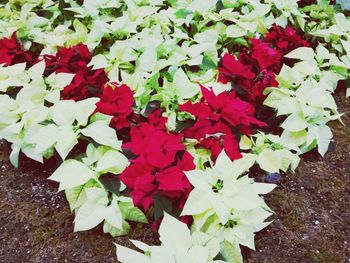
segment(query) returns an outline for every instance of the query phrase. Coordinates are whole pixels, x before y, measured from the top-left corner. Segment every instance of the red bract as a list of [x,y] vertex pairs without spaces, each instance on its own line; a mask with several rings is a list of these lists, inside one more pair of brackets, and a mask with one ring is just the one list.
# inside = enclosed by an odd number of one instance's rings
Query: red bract
[[279,66],[281,58],[281,52],[278,50],[270,47],[268,43],[265,43],[260,40],[256,39],[252,39],[251,41],[252,45],[252,58],[256,60],[258,63],[261,70],[265,70],[270,67],[274,65],[275,65]]
[[275,47],[284,55],[299,47],[305,46],[306,47],[310,46],[310,44],[305,40],[297,32],[293,27],[289,26],[288,26],[284,29],[283,29],[279,26],[273,26],[266,35],[264,41],[271,44],[271,45]]
[[60,73],[74,73],[75,75],[71,84],[64,88],[61,95],[62,95],[63,99],[68,99],[81,100],[93,96],[99,95],[102,91],[103,87],[107,83],[108,79],[105,73],[102,69],[97,70],[93,70],[92,67],[88,67],[88,63],[91,61],[92,55],[86,46],[82,44],[67,48],[61,48],[55,56],[49,55],[44,56],[46,62],[47,70],[49,74],[53,72]]
[[38,59],[38,55],[33,52],[27,51],[24,50],[22,46],[19,42],[16,37],[16,33],[15,33],[10,37],[12,38],[4,38],[0,40],[0,64],[4,64],[7,66],[13,65],[19,63],[27,63],[27,67],[29,67],[33,65],[37,60]]
[[148,117],[149,122],[144,122],[136,126],[131,127],[130,134],[130,142],[123,144],[123,149],[130,151],[137,157],[131,161],[131,165],[124,170],[120,176],[120,178],[127,187],[131,189],[131,194],[134,204],[146,211],[153,205],[155,196],[161,196],[171,198],[174,206],[182,208],[191,190],[191,186],[183,171],[191,170],[195,168],[193,161],[193,157],[186,151],[184,146],[181,141],[183,135],[166,132],[164,118],[160,116],[160,111],[156,111]]
[[196,121],[192,127],[188,128],[184,131],[185,137],[193,138],[199,141],[199,145],[211,151],[212,157],[215,160],[223,148],[232,160],[240,158],[241,156],[236,138],[236,133],[241,134],[250,134],[252,126],[265,126],[264,123],[254,118],[255,109],[252,105],[236,97],[235,92],[223,92],[216,96],[213,91],[201,86],[203,97],[200,102],[196,103],[188,102],[179,106],[179,109],[190,113],[196,117]]
[[247,79],[251,79],[255,78],[255,74],[251,71],[252,67],[252,65],[245,65],[239,61],[237,60],[236,60],[234,56],[227,53],[223,56],[222,61],[222,66],[220,69],[221,76],[222,78],[222,82],[226,83],[230,80],[223,76],[231,76],[233,75]]
[[100,112],[104,114],[113,116],[112,123],[111,121],[111,126],[119,130],[126,127],[129,127],[129,122],[128,118],[133,112],[133,108],[134,102],[133,93],[130,88],[126,85],[120,85],[116,83],[111,83],[103,88],[102,94],[100,97],[100,101],[95,105],[97,106],[96,111]]
[[296,30],[289,26],[284,29],[278,26],[273,26],[263,39],[250,39],[251,47],[240,50],[238,57],[228,54],[224,54],[219,69],[219,76],[218,80],[223,83],[232,82],[233,88],[236,92],[238,96],[250,102],[259,103],[264,99],[263,90],[267,87],[277,87],[278,83],[275,79],[275,75],[279,73],[283,63],[288,64],[294,62],[283,57],[284,55],[297,48],[303,46],[309,46],[308,42],[303,40],[301,36],[297,34]]

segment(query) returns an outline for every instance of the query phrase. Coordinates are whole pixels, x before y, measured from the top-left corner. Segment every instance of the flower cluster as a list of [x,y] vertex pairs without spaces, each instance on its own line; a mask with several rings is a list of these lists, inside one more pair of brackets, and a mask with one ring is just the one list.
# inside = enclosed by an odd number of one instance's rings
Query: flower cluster
[[[314,0],[186,1],[124,1],[108,0],[90,1],[12,0],[0,5],[0,138],[11,143],[10,161],[18,167],[20,153],[41,163],[55,155],[64,161],[49,179],[59,183],[59,190],[64,191],[71,209],[75,214],[75,231],[89,230],[103,223],[103,231],[114,236],[126,235],[135,223],[159,224],[160,246],[150,246],[136,241],[132,242],[146,255],[118,246],[118,261],[143,263],[170,262],[243,262],[240,245],[254,249],[254,234],[270,223],[265,221],[272,213],[261,196],[271,191],[275,185],[259,183],[248,177],[250,169],[274,174],[296,169],[301,155],[317,147],[320,154],[325,154],[333,137],[327,122],[341,118],[332,94],[340,81],[350,77],[350,21],[339,7],[348,8],[344,1],[338,1],[335,8],[327,0],[316,6]],[[267,126],[271,126],[263,132],[256,130]]]
[[184,104],[179,106],[179,110],[188,112],[195,116],[196,120],[193,125],[185,130],[184,133],[185,137],[196,139],[201,147],[210,150],[213,159],[215,160],[223,148],[232,160],[241,158],[237,137],[243,134],[251,134],[253,126],[257,127],[261,127],[265,125],[264,123],[254,118],[255,109],[252,105],[242,100],[236,96],[235,92],[223,92],[217,95],[212,91],[202,86],[201,89],[203,97],[199,102],[195,103],[189,101]]
[[38,55],[34,52],[29,51],[25,51],[22,46],[19,42],[16,37],[16,33],[13,33],[11,37],[9,38],[4,38],[0,40],[0,64],[4,64],[7,66],[9,66],[20,63],[27,63],[28,67],[32,66],[37,60],[38,59]]
[[278,83],[274,77],[280,72],[283,63],[288,63],[284,56],[292,50],[302,46],[309,46],[308,42],[302,39],[295,29],[289,26],[284,29],[278,26],[274,26],[269,30],[264,39],[250,39],[251,46],[240,51],[237,59],[232,55],[227,53],[223,56],[219,70],[219,81],[223,83],[232,82],[233,88],[241,98],[251,102],[261,103],[264,97],[263,90],[267,87],[277,87]]
[[114,116],[111,122],[111,126],[118,130],[125,128],[130,126],[130,117],[133,113],[133,109],[134,101],[133,93],[130,88],[126,85],[120,85],[116,83],[110,83],[104,87],[101,95],[100,96],[100,101],[96,104],[97,108],[96,110],[104,114]]
[[108,79],[104,71],[100,69],[98,70],[92,70],[92,67],[88,65],[92,58],[92,55],[86,45],[81,44],[67,48],[62,48],[58,50],[57,54],[53,55],[45,55],[46,67],[48,73],[56,72],[57,73],[74,73],[75,75],[71,84],[64,88],[61,95],[65,99],[81,100],[93,96],[99,95],[101,92]]
[[182,142],[182,135],[167,132],[165,125],[166,119],[161,116],[160,109],[150,114],[147,121],[143,122],[136,126],[131,127],[130,136],[130,142],[124,143],[122,149],[130,151],[136,156],[131,160],[131,165],[124,170],[120,177],[123,183],[132,190],[130,194],[133,200],[135,205],[142,207],[144,211],[148,210],[154,202],[155,196],[163,196],[171,199],[174,206],[182,208],[192,188],[183,171],[188,171],[194,169],[193,157],[187,152]]

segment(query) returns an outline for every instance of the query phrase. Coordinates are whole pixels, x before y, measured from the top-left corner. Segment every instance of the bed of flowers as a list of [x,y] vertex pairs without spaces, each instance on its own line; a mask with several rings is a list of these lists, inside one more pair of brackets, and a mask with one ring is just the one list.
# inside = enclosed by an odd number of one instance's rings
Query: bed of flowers
[[332,95],[340,82],[346,82],[350,75],[350,36],[349,1],[305,0],[137,0],[12,0],[0,2],[0,137],[11,144],[10,162],[17,167],[22,154],[41,163],[50,158],[58,158],[61,163],[49,179],[59,183],[59,191],[64,191],[71,210],[75,214],[74,231],[85,231],[102,224],[104,232],[114,236],[126,235],[135,227],[151,227],[160,234],[159,243],[149,245],[132,239],[133,249],[116,244],[118,261],[127,263],[156,262],[243,262],[240,245],[254,250],[254,233],[266,227],[273,219],[271,210],[262,198],[277,185],[254,182],[253,174],[279,174],[296,169],[303,154],[316,148],[321,156],[326,153],[333,134],[327,123],[341,118]]

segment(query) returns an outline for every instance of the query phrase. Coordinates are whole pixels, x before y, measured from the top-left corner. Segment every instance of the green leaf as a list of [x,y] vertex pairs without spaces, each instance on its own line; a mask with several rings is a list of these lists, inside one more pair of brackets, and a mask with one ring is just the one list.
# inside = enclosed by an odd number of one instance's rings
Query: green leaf
[[180,9],[176,11],[175,14],[177,18],[181,18],[184,19],[189,15],[193,13],[191,10],[181,9]]
[[69,204],[70,208],[71,212],[72,211],[76,208],[76,205],[79,199],[83,193],[84,185],[81,185],[73,188],[67,189],[65,191],[66,198]]
[[251,149],[252,145],[252,143],[248,136],[244,135],[241,138],[239,145],[240,149],[244,150],[248,150]]
[[204,55],[202,63],[200,66],[201,69],[205,70],[216,69],[217,67],[217,66],[213,60],[209,57],[206,55]]
[[121,201],[119,204],[119,206],[122,212],[123,218],[126,220],[143,223],[148,223],[148,221],[144,213],[138,208],[133,206],[132,202],[125,202]]
[[107,190],[119,196],[120,192],[121,181],[120,181],[119,177],[113,174],[109,173],[101,176],[99,178],[100,181]]
[[206,232],[209,228],[215,221],[217,217],[218,216],[214,213],[215,214],[210,215],[206,220],[204,224],[202,226],[200,230],[202,232]]
[[123,236],[128,234],[130,230],[131,227],[130,226],[127,222],[123,220],[122,223],[122,228],[120,229],[114,227],[106,221],[104,221],[103,230],[104,233],[109,233],[112,237]]
[[172,211],[172,201],[168,198],[161,196],[156,195],[156,196],[153,197],[154,203],[154,219],[157,220],[163,216],[165,211],[166,212],[171,213]]
[[237,243],[233,244],[232,244],[226,240],[224,240],[220,245],[220,253],[227,263],[243,263],[243,257],[242,257],[239,245]]

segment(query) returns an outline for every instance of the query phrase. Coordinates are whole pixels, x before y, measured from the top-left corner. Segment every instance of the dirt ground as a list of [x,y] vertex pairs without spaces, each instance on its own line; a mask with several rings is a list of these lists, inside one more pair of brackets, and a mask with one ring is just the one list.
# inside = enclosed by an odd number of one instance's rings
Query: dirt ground
[[[249,251],[244,249],[245,261],[251,263],[311,263],[315,262],[328,263],[350,263],[350,146],[350,119],[346,114],[343,119],[346,127],[337,122],[331,124],[335,136],[335,140],[329,152],[323,159],[314,153],[308,154],[301,163],[295,174],[287,174],[278,182],[279,187],[266,197],[266,201],[275,212],[272,225],[256,235],[256,251]],[[129,237],[147,242],[155,240],[155,235],[150,229],[138,229],[128,237],[119,238],[115,240],[102,232],[101,227],[95,230],[79,233],[73,233],[73,216],[70,212],[63,193],[56,193],[57,185],[47,180],[52,163],[45,166],[39,165],[26,159],[21,160],[21,170],[14,169],[7,161],[7,153],[0,153],[0,262],[15,263],[88,262],[117,262],[113,242],[126,244]],[[350,111],[350,100],[345,101],[343,92],[337,97],[340,113]]]

